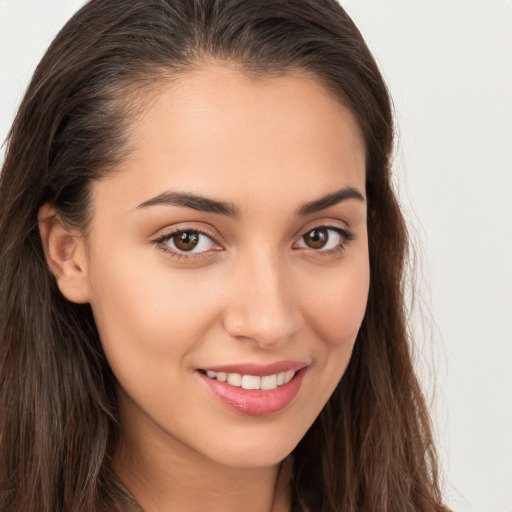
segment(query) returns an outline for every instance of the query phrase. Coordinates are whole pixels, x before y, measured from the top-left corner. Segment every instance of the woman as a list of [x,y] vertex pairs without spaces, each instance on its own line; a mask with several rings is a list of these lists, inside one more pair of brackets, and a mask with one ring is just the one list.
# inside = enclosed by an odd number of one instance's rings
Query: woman
[[12,128],[0,187],[1,434],[0,509],[4,511],[176,510],[319,511],[439,511],[443,508],[428,413],[411,364],[402,293],[406,230],[389,181],[393,131],[389,96],[373,58],[352,21],[335,1],[93,0],[74,16],[56,38],[37,69]]

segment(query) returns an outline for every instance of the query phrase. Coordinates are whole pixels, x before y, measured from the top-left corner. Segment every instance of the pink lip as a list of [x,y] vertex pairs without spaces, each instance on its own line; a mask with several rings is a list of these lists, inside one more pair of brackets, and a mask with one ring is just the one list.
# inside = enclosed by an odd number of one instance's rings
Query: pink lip
[[243,365],[216,367],[210,370],[231,373],[236,373],[259,376],[270,375],[288,370],[293,370],[297,373],[288,383],[271,390],[247,390],[241,387],[235,387],[208,377],[201,372],[197,373],[202,380],[219,400],[231,409],[243,414],[254,416],[265,416],[279,412],[291,403],[297,395],[307,368],[304,363],[295,363],[287,362],[263,367],[255,365]]

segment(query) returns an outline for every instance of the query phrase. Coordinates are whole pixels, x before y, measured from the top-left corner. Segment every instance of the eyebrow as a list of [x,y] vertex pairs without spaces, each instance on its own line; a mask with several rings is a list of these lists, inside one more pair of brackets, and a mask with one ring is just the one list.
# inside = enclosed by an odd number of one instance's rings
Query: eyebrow
[[299,216],[304,216],[316,213],[350,199],[354,199],[365,202],[365,199],[361,192],[352,187],[346,187],[327,195],[321,198],[307,203],[300,207],[296,214]]
[[177,206],[184,207],[204,212],[214,213],[224,215],[231,217],[237,217],[241,214],[238,209],[234,204],[215,200],[198,195],[189,193],[177,192],[170,192],[169,191],[161,194],[140,204],[137,208],[139,209],[157,205]]
[[[212,199],[199,195],[183,192],[175,192],[167,191],[140,204],[136,209],[142,209],[157,205],[184,207],[204,212],[214,213],[231,217],[236,218],[240,216],[240,211],[233,203],[220,201]],[[356,199],[360,201],[365,201],[364,196],[356,189],[352,187],[346,187],[313,201],[306,203],[297,210],[297,216],[304,216],[312,214],[336,205],[344,201],[351,199]]]

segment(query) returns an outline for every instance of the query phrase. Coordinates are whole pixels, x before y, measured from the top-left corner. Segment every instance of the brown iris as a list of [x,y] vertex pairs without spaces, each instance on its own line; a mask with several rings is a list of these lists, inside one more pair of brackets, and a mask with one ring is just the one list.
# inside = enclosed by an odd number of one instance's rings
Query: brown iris
[[328,240],[329,235],[328,234],[328,229],[324,228],[316,228],[303,235],[303,239],[305,244],[309,247],[313,249],[319,249],[323,248],[326,244]]
[[198,245],[199,241],[199,236],[200,236],[198,232],[190,231],[179,233],[173,236],[172,240],[176,248],[182,251],[190,251],[194,249]]

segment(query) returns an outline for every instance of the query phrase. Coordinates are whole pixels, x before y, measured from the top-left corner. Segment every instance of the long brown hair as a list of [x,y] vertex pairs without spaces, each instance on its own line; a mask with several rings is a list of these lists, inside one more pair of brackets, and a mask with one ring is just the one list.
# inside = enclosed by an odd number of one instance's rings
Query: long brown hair
[[390,157],[393,146],[392,113],[387,89],[373,58],[357,28],[336,0],[92,0],[73,16],[53,42],[36,70],[11,129],[0,184],[0,511],[6,512],[122,510],[122,491],[110,468],[118,432],[114,376],[106,362],[90,307],[65,301],[46,265],[37,223],[38,210],[45,202],[52,202],[65,222],[85,230],[89,216],[89,183],[105,175],[128,152],[125,135],[138,107],[129,100],[133,91],[154,91],[154,85],[197,68],[207,59],[226,61],[254,77],[300,70],[313,76],[355,114],[364,137],[367,157],[366,182],[371,279],[368,305],[348,369],[325,408],[294,451],[294,512],[368,512],[443,511],[435,453],[428,412],[411,361],[403,293],[408,234],[390,183]]

